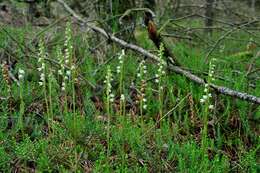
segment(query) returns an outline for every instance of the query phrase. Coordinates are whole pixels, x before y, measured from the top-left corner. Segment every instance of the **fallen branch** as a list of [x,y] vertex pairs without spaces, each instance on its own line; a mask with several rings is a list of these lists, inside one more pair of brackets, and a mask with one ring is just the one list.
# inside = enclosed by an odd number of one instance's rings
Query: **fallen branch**
[[[101,34],[105,37],[125,48],[130,49],[139,53],[158,62],[159,61],[159,57],[136,45],[128,43],[125,41],[116,37],[113,35],[108,33],[104,30],[101,28],[89,23],[78,15],[62,0],[58,0],[58,2],[62,4],[63,6],[70,14],[84,25],[92,29],[92,30]],[[210,84],[210,87],[214,89],[215,91],[224,95],[225,95],[237,98],[250,102],[258,104],[260,104],[260,98],[249,94],[233,90],[229,88],[212,84]],[[203,85],[205,84],[205,81],[201,78],[177,66],[170,65],[169,67],[168,65],[168,69],[176,73],[184,76],[194,82]]]

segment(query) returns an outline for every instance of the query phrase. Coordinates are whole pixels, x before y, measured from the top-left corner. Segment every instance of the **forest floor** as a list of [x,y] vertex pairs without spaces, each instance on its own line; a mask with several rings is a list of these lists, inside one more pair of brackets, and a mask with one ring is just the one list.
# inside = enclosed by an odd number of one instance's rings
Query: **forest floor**
[[[217,93],[207,85],[200,86],[181,75],[170,72],[164,65],[163,50],[157,50],[149,39],[145,28],[137,26],[135,34],[136,38],[135,43],[161,58],[157,63],[130,50],[123,50],[117,45],[99,37],[73,22],[70,17],[60,20],[48,21],[49,25],[45,27],[32,25],[20,19],[14,20],[14,16],[11,15],[1,22],[0,41],[1,65],[0,86],[0,172],[256,172],[260,172],[260,112],[259,105]],[[186,40],[167,38],[166,42],[181,63],[183,68],[211,83],[226,87],[260,97],[260,90],[259,69],[260,65],[259,52],[260,35],[258,31],[250,30],[254,37],[241,29],[231,34],[229,38],[222,41],[220,45],[212,54],[208,64],[204,62],[210,47],[198,39]],[[212,36],[204,36],[203,40],[212,45],[224,34],[214,31]],[[194,27],[202,26],[201,22],[187,23],[180,21],[179,25]]]

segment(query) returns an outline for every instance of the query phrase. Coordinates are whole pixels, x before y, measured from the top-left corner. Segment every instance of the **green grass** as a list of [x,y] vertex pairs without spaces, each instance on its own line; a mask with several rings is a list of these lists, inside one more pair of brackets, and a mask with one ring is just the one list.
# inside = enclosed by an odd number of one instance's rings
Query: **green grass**
[[[126,115],[121,117],[119,112],[120,96],[120,81],[115,69],[118,65],[118,54],[122,51],[112,44],[105,54],[95,55],[88,50],[91,45],[91,39],[80,33],[73,33],[72,41],[73,47],[71,58],[76,65],[75,74],[76,81],[70,80],[68,84],[69,89],[65,93],[61,91],[61,84],[64,76],[59,76],[57,71],[60,67],[50,61],[46,61],[48,71],[52,70],[53,78],[47,80],[47,85],[51,83],[51,94],[47,86],[47,105],[42,87],[38,84],[40,75],[36,68],[38,67],[37,56],[39,38],[36,38],[36,43],[28,41],[31,27],[20,29],[8,27],[7,31],[15,37],[19,44],[28,46],[36,52],[31,52],[27,49],[22,49],[5,34],[1,32],[0,36],[2,49],[11,45],[16,48],[15,57],[18,62],[12,72],[16,75],[19,68],[24,69],[26,73],[22,87],[24,107],[22,126],[18,124],[21,101],[20,88],[15,82],[11,83],[11,96],[8,90],[8,86],[1,72],[0,79],[0,97],[7,98],[0,101],[0,172],[29,172],[33,170],[40,172],[183,172],[259,172],[259,150],[260,144],[258,123],[260,119],[260,110],[250,103],[213,93],[212,104],[216,105],[214,111],[205,110],[205,106],[199,102],[203,95],[204,87],[193,83],[182,76],[167,72],[166,76],[162,78],[163,93],[162,106],[158,97],[158,87],[155,80],[149,80],[146,85],[145,96],[147,100],[147,108],[142,114],[143,120],[140,116],[140,104],[136,103],[140,87],[138,81],[138,65],[142,59],[139,55],[127,50],[124,58],[123,89],[126,99]],[[233,58],[232,54],[245,51],[246,44],[224,41],[221,45],[225,45],[224,52],[215,51],[213,56],[217,58],[215,71],[216,79],[214,83],[259,96],[260,81],[252,81],[257,87],[251,88],[247,87],[248,80],[245,76],[246,70],[245,65],[249,62],[251,57],[237,56]],[[172,48],[182,65],[202,77],[207,78],[202,72],[208,72],[209,66],[204,61],[207,50],[204,46],[192,47],[184,42],[178,42]],[[61,46],[64,54],[64,31],[53,33],[49,31],[53,36],[47,41],[43,38],[49,59],[59,61],[55,55],[57,45]],[[115,99],[109,106],[110,123],[108,124],[108,114],[106,110],[107,98],[106,89],[104,83],[108,64],[113,74],[112,89]],[[153,78],[157,72],[159,66],[148,59],[145,63],[147,67],[147,79]],[[147,40],[146,33],[141,30],[139,34],[137,42],[145,48],[155,50],[151,42]],[[244,39],[250,39],[245,33],[236,33]],[[88,82],[93,83],[99,89],[92,89]],[[46,104],[52,111],[51,116],[48,116]],[[202,134],[202,128],[207,127],[206,136]],[[112,60],[105,64],[101,63],[114,56]],[[203,123],[203,117],[207,114],[208,120]],[[134,88],[130,87],[132,83],[136,84]],[[25,59],[25,51],[29,59]],[[219,79],[218,76],[223,77],[224,81]],[[235,69],[241,73],[234,73]],[[202,138],[205,142],[202,147]],[[158,117],[162,118],[158,123]],[[258,59],[256,64],[260,63]]]

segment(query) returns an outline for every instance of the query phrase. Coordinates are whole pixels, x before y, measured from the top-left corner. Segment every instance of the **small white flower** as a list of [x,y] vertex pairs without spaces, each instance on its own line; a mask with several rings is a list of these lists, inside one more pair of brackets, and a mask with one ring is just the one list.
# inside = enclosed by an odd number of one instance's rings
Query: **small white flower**
[[206,100],[208,99],[208,96],[207,95],[203,95],[203,99]]
[[211,98],[212,96],[211,92],[210,94],[209,92],[208,97]]
[[67,72],[66,70],[66,75],[69,76],[71,75],[71,71],[69,69]]
[[61,90],[64,91],[65,91],[65,87],[62,87]]
[[110,102],[114,102],[114,98],[110,98],[110,100],[109,98]]
[[21,80],[25,77],[23,75],[19,74],[18,76],[19,80]]
[[155,82],[158,83],[159,83],[159,79],[155,79]]
[[206,101],[204,99],[200,99],[200,103],[204,103]]
[[43,73],[41,73],[40,78],[40,79],[42,82],[45,78],[45,74]]
[[213,105],[209,105],[209,109],[212,110],[214,109],[214,106]]
[[39,81],[41,82],[38,82],[41,87],[43,84],[43,82]]
[[36,69],[40,72],[42,71],[42,68],[40,67]]
[[69,62],[68,58],[67,60],[66,58],[65,63],[68,64]]
[[20,69],[17,71],[21,74],[25,74],[24,70]]
[[205,87],[209,87],[209,84],[207,83],[206,82]]
[[167,73],[164,71],[162,71],[163,76],[165,74]]
[[147,109],[147,105],[143,105],[143,109],[147,110],[145,109]]
[[18,71],[18,77],[21,81],[24,77],[24,73],[25,74],[24,70],[20,69]]
[[159,75],[157,74],[154,75],[156,76],[154,77],[159,78]]
[[137,77],[141,77],[141,74],[139,73],[138,72]]
[[208,88],[205,88],[204,91],[206,94],[208,92]]
[[147,102],[147,99],[145,98],[143,98],[143,102]]
[[147,72],[147,70],[144,70],[143,73],[146,74]]
[[125,96],[123,94],[120,96],[120,100],[123,101],[125,100]]
[[76,69],[75,65],[72,65],[71,68],[71,70],[75,70]]
[[61,75],[62,75],[62,70],[58,70],[58,74]]

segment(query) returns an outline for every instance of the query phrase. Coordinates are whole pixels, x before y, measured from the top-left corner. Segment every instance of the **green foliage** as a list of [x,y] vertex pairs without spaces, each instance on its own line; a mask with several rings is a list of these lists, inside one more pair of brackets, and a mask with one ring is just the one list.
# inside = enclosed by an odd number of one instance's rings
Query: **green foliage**
[[[46,87],[39,87],[40,73],[35,69],[38,65],[37,57],[30,52],[28,61],[24,59],[25,55],[20,48],[16,50],[18,62],[12,73],[17,74],[19,68],[27,69],[21,91],[14,81],[11,85],[12,94],[10,98],[2,72],[0,76],[0,96],[4,98],[0,103],[0,172],[7,172],[14,168],[14,163],[26,171],[34,169],[38,172],[179,172],[259,172],[259,129],[258,125],[260,110],[253,105],[243,101],[212,93],[210,103],[216,106],[213,111],[205,110],[205,105],[200,104],[200,100],[205,93],[204,88],[193,83],[182,76],[170,73],[165,69],[167,75],[159,77],[161,83],[157,84],[154,78],[158,72],[159,66],[146,58],[147,73],[144,80],[145,88],[146,109],[141,108],[138,100],[142,89],[138,78],[140,59],[139,55],[126,51],[121,73],[117,75],[116,70],[119,65],[118,54],[121,50],[112,45],[105,55],[98,57],[88,50],[91,45],[91,38],[82,33],[75,33],[67,29],[69,40],[64,47],[64,31],[61,32],[53,33],[49,40],[45,40],[43,54],[47,53],[46,68]],[[251,58],[245,50],[245,45],[234,42],[223,42],[221,50],[215,51],[213,55],[217,58],[214,76],[216,80],[211,82],[259,96],[260,88],[260,81],[255,81],[255,89],[247,85],[251,81],[245,75],[247,71],[244,64]],[[209,68],[204,59],[206,55],[205,47],[199,44],[197,48],[181,41],[171,48],[184,66],[196,74],[206,79]],[[68,88],[62,92],[62,83],[65,76],[58,74],[61,64],[56,64],[51,61],[59,62],[57,54],[57,43],[61,50],[62,58],[66,53],[66,48],[70,45],[67,55],[71,64],[66,64],[63,70],[70,70],[75,65],[67,80]],[[16,36],[18,42],[37,51],[39,47],[30,42],[26,42],[26,36],[32,28],[19,29],[8,27],[7,31]],[[137,36],[137,43],[148,49],[155,49],[142,29],[138,27]],[[114,97],[110,101],[111,93],[103,83],[109,65],[114,80],[110,81]],[[8,47],[14,43],[2,32],[0,33],[1,47]],[[125,96],[125,105],[120,102],[121,94]],[[125,115],[119,112],[122,105],[125,106]],[[217,39],[220,33],[214,33],[212,40]],[[20,121],[23,125],[21,129],[15,128]],[[243,39],[250,39],[243,33],[239,33]],[[195,22],[190,25],[201,26],[201,22]],[[93,89],[90,83],[98,87]],[[202,134],[202,128],[207,129]],[[23,114],[18,121],[19,114]],[[256,65],[260,64],[257,58]],[[140,108],[143,111],[141,117]]]
[[18,159],[25,161],[31,161],[36,159],[36,149],[34,144],[30,139],[29,137],[26,137],[21,143],[17,144],[15,148],[14,153]]
[[0,170],[1,170],[5,172],[9,170],[10,170],[10,166],[11,156],[7,153],[5,148],[1,146],[0,149]]

